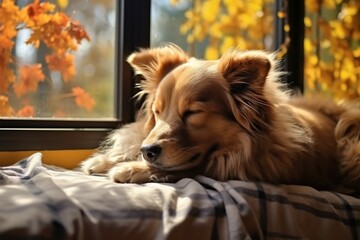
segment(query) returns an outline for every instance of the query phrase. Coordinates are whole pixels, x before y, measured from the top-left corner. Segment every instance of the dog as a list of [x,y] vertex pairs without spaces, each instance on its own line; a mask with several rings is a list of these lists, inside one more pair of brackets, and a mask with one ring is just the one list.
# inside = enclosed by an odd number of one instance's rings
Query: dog
[[139,84],[140,90],[136,97],[144,100],[139,119],[112,132],[97,152],[81,164],[82,170],[87,173],[106,173],[112,181],[124,183],[170,182],[200,174],[222,181],[232,180],[261,181],[276,184],[308,185],[320,189],[331,189],[340,185],[360,191],[360,107],[354,103],[336,103],[314,99],[308,99],[291,93],[281,81],[284,74],[274,53],[267,53],[263,51],[244,51],[230,50],[217,60],[202,60],[191,58],[176,45],[169,44],[161,47],[138,50],[128,57],[128,62],[143,79]]

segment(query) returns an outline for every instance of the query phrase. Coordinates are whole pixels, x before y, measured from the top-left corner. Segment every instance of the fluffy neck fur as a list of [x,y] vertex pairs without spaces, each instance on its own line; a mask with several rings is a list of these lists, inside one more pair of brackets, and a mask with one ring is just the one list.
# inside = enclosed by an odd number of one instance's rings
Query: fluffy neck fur
[[[289,179],[300,179],[302,175],[298,168],[297,159],[301,155],[310,150],[305,148],[305,146],[311,146],[312,141],[311,134],[308,130],[286,120],[289,116],[285,107],[279,106],[275,109],[278,117],[274,118],[270,124],[270,132],[265,135],[250,136],[244,133],[237,134],[237,139],[232,139],[239,144],[232,144],[231,148],[223,148],[213,153],[208,161],[207,159],[204,174],[211,177],[221,180],[233,179],[250,180],[256,180],[277,183],[287,183]],[[298,173],[298,177],[294,176],[294,173]]]
[[[286,183],[291,179],[301,179],[302,171],[298,169],[297,159],[309,150],[308,147],[311,146],[313,141],[310,129],[297,124],[286,105],[280,103],[286,103],[289,99],[289,92],[285,90],[279,79],[283,74],[278,68],[278,63],[273,56],[270,56],[271,64],[271,68],[266,79],[266,82],[262,93],[268,105],[266,108],[270,117],[266,123],[267,128],[265,133],[258,132],[252,133],[246,133],[241,131],[237,134],[236,139],[232,139],[231,149],[226,147],[213,153],[210,159],[206,160],[204,174],[222,180],[230,179],[255,180],[277,183],[281,182]],[[293,175],[298,172],[298,176]]]

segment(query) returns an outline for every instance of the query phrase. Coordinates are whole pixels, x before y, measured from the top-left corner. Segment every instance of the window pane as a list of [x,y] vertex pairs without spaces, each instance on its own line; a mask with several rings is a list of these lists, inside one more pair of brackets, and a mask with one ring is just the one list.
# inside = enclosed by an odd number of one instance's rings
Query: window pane
[[0,10],[0,51],[6,54],[0,54],[0,113],[0,117],[71,118],[93,118],[110,119],[114,118],[115,54],[116,0],[77,0],[71,1],[63,0],[41,1],[24,1],[2,0]]
[[252,49],[266,49],[270,50],[274,49],[274,0],[252,1],[196,0],[157,0],[152,2],[151,17],[151,46],[158,46],[164,43],[169,42],[177,44],[191,55],[199,58],[212,59],[216,59],[223,53],[230,48],[236,47],[241,50]]
[[304,21],[306,30],[304,43],[305,53],[305,70],[304,74],[305,78],[305,94],[309,96],[321,95],[332,98],[339,99],[354,99],[360,97],[360,30],[359,26],[360,12],[360,2],[356,0],[348,1],[324,1],[321,5],[319,1],[306,1],[306,15]]

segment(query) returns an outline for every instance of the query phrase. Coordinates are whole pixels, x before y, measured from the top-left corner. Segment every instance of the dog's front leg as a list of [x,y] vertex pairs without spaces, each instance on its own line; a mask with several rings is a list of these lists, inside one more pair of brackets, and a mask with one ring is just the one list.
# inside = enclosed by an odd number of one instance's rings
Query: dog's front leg
[[111,180],[115,182],[122,183],[135,183],[158,182],[175,182],[183,178],[191,178],[195,176],[199,173],[199,169],[195,169],[180,171],[167,171],[161,170],[157,168],[152,167],[145,161],[133,161],[131,162],[123,162],[119,163],[109,170],[108,175]]
[[140,149],[142,141],[145,137],[144,128],[144,121],[139,121],[123,126],[123,127],[112,132],[103,143],[99,150],[89,158],[81,163],[81,170],[88,174],[97,173],[106,173],[114,166],[118,163],[123,162],[134,161],[141,160],[141,154]]
[[150,166],[144,161],[134,161],[130,162],[122,162],[117,164],[109,170],[108,174],[109,178],[115,182],[124,183],[135,183],[158,182],[162,182],[166,181],[166,174],[155,169]]

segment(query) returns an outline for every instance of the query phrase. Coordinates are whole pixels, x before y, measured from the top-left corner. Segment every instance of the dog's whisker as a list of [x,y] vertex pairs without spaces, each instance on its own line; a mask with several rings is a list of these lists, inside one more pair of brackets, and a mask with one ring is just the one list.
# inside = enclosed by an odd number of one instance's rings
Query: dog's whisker
[[197,149],[199,148],[196,146],[192,146],[194,147],[187,147],[179,148],[180,151],[179,152],[185,153],[192,152]]

